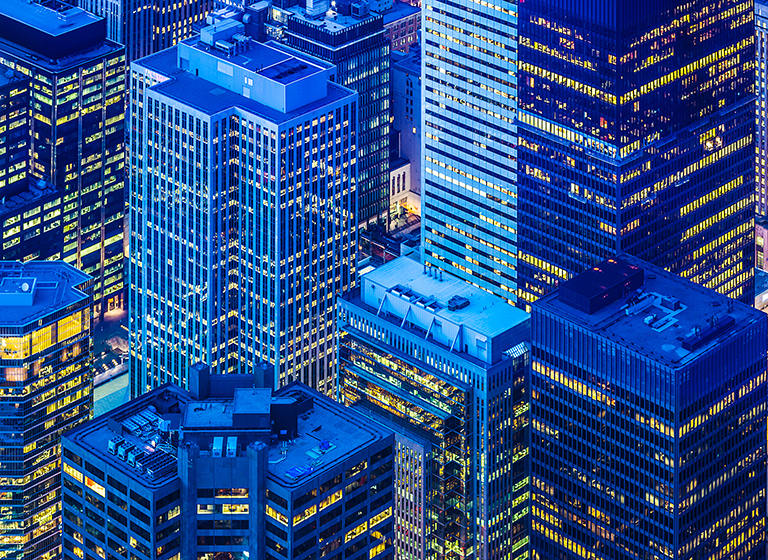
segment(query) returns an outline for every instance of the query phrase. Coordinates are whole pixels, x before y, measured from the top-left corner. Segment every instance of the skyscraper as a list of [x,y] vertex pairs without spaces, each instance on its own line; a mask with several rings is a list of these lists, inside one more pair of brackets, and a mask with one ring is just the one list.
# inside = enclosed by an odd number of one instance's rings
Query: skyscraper
[[527,557],[529,499],[526,378],[528,369],[529,318],[526,313],[467,283],[402,256],[361,277],[361,287],[339,300],[339,391],[342,402],[389,426],[398,434],[394,481],[398,489],[394,512],[400,529],[395,537],[398,557],[420,559],[521,559]]
[[273,46],[257,43],[244,34],[243,23],[226,18],[202,30],[202,34],[132,65],[131,196],[130,322],[132,395],[138,395],[169,381],[185,387],[188,368],[199,361],[208,364],[214,373],[249,373],[264,362],[274,369],[274,387],[296,379],[325,392],[333,390],[334,295],[351,288],[355,277],[357,232],[354,212],[357,138],[357,94],[330,81],[336,67]]
[[516,120],[517,98],[517,2],[507,2],[500,5],[474,1],[469,4],[445,1],[424,7],[422,33],[423,50],[422,155],[422,234],[424,257],[427,263],[457,276],[513,303],[517,303],[517,131]]
[[533,508],[532,549],[539,560],[570,558],[673,558],[680,560],[709,558],[756,559],[765,557],[766,485],[766,314],[633,257],[623,255],[601,263],[561,285],[559,289],[535,302],[532,313],[531,446]]
[[[60,220],[64,238],[63,259],[94,277],[94,311],[98,315],[123,304],[123,224],[125,203],[123,185],[125,150],[124,138],[125,80],[124,47],[105,38],[105,20],[54,0],[43,5],[22,0],[8,0],[0,4],[0,73],[12,71],[27,78],[31,89],[27,120],[28,144],[23,149],[31,158],[28,168],[31,178],[48,180],[61,192],[63,209]],[[22,165],[19,159],[12,167]],[[42,213],[33,220],[42,220]]]
[[317,558],[361,560],[392,560],[394,527],[392,512],[393,433],[388,429],[368,423],[365,417],[300,384],[286,386],[271,395],[270,389],[233,386],[228,394],[221,392],[221,378],[200,394],[192,394],[172,385],[158,388],[66,434],[63,439],[63,479],[65,498],[63,511],[64,559],[79,560],[90,551],[98,558],[126,557],[159,559],[236,560],[281,558],[292,560]]
[[519,6],[519,123],[518,252],[519,296],[529,303],[581,271],[620,251],[633,254],[704,286],[749,303],[753,298],[754,157],[755,153],[754,97],[755,35],[751,0],[727,0],[716,5],[706,0],[620,0],[528,0]]
[[756,54],[756,93],[757,97],[756,118],[756,213],[763,215],[768,215],[768,155],[768,4],[763,0],[755,0]]
[[61,491],[59,434],[89,418],[92,405],[92,377],[90,369],[92,346],[91,314],[93,279],[64,262],[35,262],[25,263],[2,261],[0,265],[0,449],[0,503],[3,507],[0,522],[0,557],[11,560],[51,560],[60,556]]
[[173,46],[180,41],[189,37],[197,32],[197,27],[205,24],[205,19],[215,6],[214,0],[190,0],[179,2],[169,2],[165,0],[69,0],[72,4],[106,19],[108,39],[125,45],[127,64],[131,62]]
[[283,37],[288,45],[301,51],[335,65],[334,81],[357,92],[359,96],[357,207],[358,220],[363,227],[382,218],[386,224],[389,209],[388,196],[389,174],[389,136],[390,128],[389,109],[390,91],[389,44],[386,38],[382,15],[368,11],[368,3],[354,3],[349,0],[337,0],[331,11],[329,0],[309,1],[306,10],[290,0],[281,3],[285,8],[273,7],[273,11],[284,23]]

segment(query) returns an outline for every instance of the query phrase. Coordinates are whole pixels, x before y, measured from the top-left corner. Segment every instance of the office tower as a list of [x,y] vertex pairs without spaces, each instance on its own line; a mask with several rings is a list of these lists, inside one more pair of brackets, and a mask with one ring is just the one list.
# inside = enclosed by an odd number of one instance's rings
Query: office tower
[[397,165],[394,161],[390,173],[390,215],[397,215],[399,207],[403,207],[409,211],[420,214],[421,208],[421,50],[417,43],[406,56],[393,52],[391,68],[392,102],[392,128],[399,133],[399,156],[407,162],[407,168],[404,163]]
[[398,51],[407,53],[413,44],[417,43],[421,21],[421,11],[419,7],[400,0],[394,0],[386,7],[381,11],[384,19],[385,37],[389,42],[391,51]]
[[764,270],[768,270],[768,255],[766,252],[766,246],[768,246],[768,220],[766,217],[757,215],[755,222],[755,267]]
[[768,187],[768,113],[766,115],[768,98],[768,44],[768,4],[763,0],[755,0],[754,5],[755,9],[756,47],[756,94],[757,98],[756,117],[756,209],[757,214],[764,215],[768,214],[768,195],[766,191]]
[[9,560],[51,560],[60,556],[61,491],[59,471],[60,451],[60,434],[89,418],[92,405],[92,377],[90,369],[92,346],[92,278],[64,262],[35,262],[25,263],[2,261],[0,265],[0,457],[0,502],[2,513],[0,520],[0,557]]
[[0,199],[10,197],[23,191],[23,179],[29,176],[30,158],[30,138],[31,120],[29,107],[32,90],[31,80],[24,75],[1,65],[0,67]]
[[339,299],[339,400],[387,425],[397,433],[397,453],[394,481],[399,490],[395,505],[398,557],[425,559],[522,559],[528,556],[528,497],[526,384],[530,327],[528,315],[502,299],[404,256],[362,276],[360,288]]
[[296,382],[270,395],[270,389],[231,386],[228,396],[219,391],[224,380],[211,377],[208,389],[201,384],[191,393],[169,384],[152,391],[66,434],[63,439],[63,481],[65,497],[63,513],[64,559],[78,559],[92,551],[96,557],[128,556],[128,550],[138,558],[213,560],[217,558],[262,560],[273,558],[304,560],[310,558],[391,560],[393,550],[392,489],[393,433],[371,424],[362,416]]
[[283,38],[289,46],[335,65],[334,81],[357,92],[359,96],[359,142],[358,146],[357,211],[359,223],[365,227],[378,221],[386,223],[388,214],[389,156],[389,104],[390,88],[389,45],[384,35],[383,19],[380,14],[368,12],[367,3],[336,0],[331,11],[328,0],[308,2],[306,10],[292,2],[283,2],[284,8],[273,7],[272,14],[284,22]]
[[624,255],[603,262],[561,285],[559,289],[535,302],[532,313],[531,448],[533,506],[532,545],[538,559],[670,557],[680,560],[710,558],[761,558],[765,557],[766,481],[765,425],[766,417],[766,314],[633,257]]
[[275,388],[297,378],[324,392],[333,390],[334,295],[350,288],[355,278],[357,232],[354,211],[356,166],[357,94],[330,81],[336,68],[269,45],[256,43],[243,33],[243,23],[227,18],[202,30],[202,34],[132,65],[131,152],[132,159],[130,293],[131,390],[133,397],[169,381],[187,387],[187,372],[192,363],[205,362],[215,374],[251,372],[262,363],[272,364]]
[[528,304],[575,274],[620,251],[635,255],[696,283],[749,303],[753,298],[754,164],[755,160],[754,87],[755,46],[752,1],[729,0],[714,7],[706,0],[683,2],[628,0],[570,1],[532,0],[519,4],[519,83],[518,296]]
[[422,33],[423,49],[423,78],[422,217],[423,254],[426,263],[457,276],[505,299],[516,304],[517,198],[517,47],[518,3],[506,3],[502,6],[473,3],[471,12],[464,3],[438,3],[424,12]]
[[8,0],[0,3],[0,74],[12,70],[29,80],[31,91],[27,124],[30,128],[27,149],[30,157],[29,172],[34,179],[45,179],[61,192],[64,205],[61,220],[64,236],[62,258],[95,278],[94,291],[94,311],[99,316],[112,309],[123,305],[123,225],[125,201],[123,187],[124,145],[124,48],[106,39],[104,20],[54,0],[43,5],[22,0]]
[[165,0],[69,0],[72,4],[106,19],[107,29],[107,37],[111,40],[125,45],[127,63],[171,47],[199,31],[198,27],[205,24],[205,18],[215,7],[215,0],[190,0],[179,2],[169,2]]

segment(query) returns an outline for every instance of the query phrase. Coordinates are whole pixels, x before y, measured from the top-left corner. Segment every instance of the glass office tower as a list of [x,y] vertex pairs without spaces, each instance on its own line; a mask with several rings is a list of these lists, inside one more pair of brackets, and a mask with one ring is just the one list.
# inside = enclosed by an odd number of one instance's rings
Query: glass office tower
[[168,381],[186,388],[189,366],[204,361],[214,373],[250,373],[265,363],[274,372],[271,383],[276,387],[297,379],[325,393],[334,390],[332,362],[335,354],[334,297],[354,284],[358,225],[354,215],[357,137],[358,94],[329,80],[336,68],[291,50],[255,42],[244,34],[243,22],[223,18],[177,46],[132,64],[131,149],[131,198],[130,323],[132,395],[139,395]]
[[8,560],[52,560],[60,557],[61,537],[60,434],[88,419],[92,408],[92,373],[90,367],[92,347],[92,289],[94,280],[65,262],[35,262],[25,263],[2,261],[0,265],[0,458],[0,558]]
[[528,557],[529,498],[526,377],[528,373],[529,315],[490,293],[403,256],[362,276],[360,288],[339,299],[339,399],[392,428],[398,435],[398,451],[395,469],[397,487],[402,488],[395,505],[396,522],[402,529],[396,539],[398,557],[419,560],[521,560]]
[[752,0],[726,0],[716,4],[706,0],[679,1],[663,0],[529,0],[520,4],[519,77],[519,296],[529,303],[584,269],[621,250],[636,255],[701,285],[747,302],[753,299],[754,156],[755,144],[754,103],[755,30]]
[[30,132],[27,150],[31,157],[28,173],[36,179],[46,179],[62,192],[63,211],[60,218],[64,237],[64,249],[61,258],[94,277],[94,310],[97,315],[123,305],[123,259],[124,181],[125,59],[123,46],[106,39],[105,20],[55,0],[44,5],[20,0],[8,0],[0,3],[0,73],[14,71],[30,80],[33,99],[28,107]]
[[517,303],[517,177],[518,173],[516,112],[517,106],[517,2],[489,3],[477,0],[463,2],[436,0],[423,5],[422,42],[422,156],[422,234],[424,257],[427,263],[472,283],[513,303]]
[[637,259],[623,254],[580,274],[532,305],[531,451],[533,487],[533,559],[542,560],[569,558],[650,558],[755,560],[765,558],[766,486],[766,314]]

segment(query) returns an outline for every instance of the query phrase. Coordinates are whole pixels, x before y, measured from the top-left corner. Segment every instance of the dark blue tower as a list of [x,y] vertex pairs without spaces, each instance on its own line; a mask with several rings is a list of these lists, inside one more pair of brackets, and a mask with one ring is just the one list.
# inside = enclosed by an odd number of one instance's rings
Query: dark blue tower
[[687,2],[663,0],[527,0],[520,3],[519,78],[519,295],[530,303],[586,268],[622,250],[733,298],[751,302],[753,295],[752,245],[754,174],[754,29],[752,0],[692,0]]

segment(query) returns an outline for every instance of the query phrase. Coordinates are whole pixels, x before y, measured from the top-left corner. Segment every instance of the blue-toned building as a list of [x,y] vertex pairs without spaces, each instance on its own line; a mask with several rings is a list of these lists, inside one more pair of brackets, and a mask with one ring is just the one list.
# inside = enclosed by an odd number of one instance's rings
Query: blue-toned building
[[529,315],[477,287],[402,256],[362,276],[360,288],[339,299],[339,400],[394,430],[397,434],[395,519],[399,529],[395,537],[398,557],[417,560],[472,559],[512,560],[528,558],[529,501],[527,392]]
[[[757,213],[765,216],[768,212],[768,141],[768,106],[768,3],[764,0],[755,0],[754,5],[755,13],[756,51],[756,94],[757,98],[756,113],[756,179],[755,192],[756,200],[755,209]],[[757,262],[756,266],[761,267],[762,263]]]
[[93,403],[91,362],[92,350],[92,316],[93,278],[64,262],[21,262],[0,261],[0,558],[7,560],[52,560],[61,556],[61,521],[60,434],[89,419]]
[[423,255],[426,263],[478,286],[511,302],[517,304],[518,171],[517,138],[518,40],[518,2],[490,3],[472,0],[471,4],[447,0],[424,6],[422,11],[421,158],[421,202]]
[[252,375],[208,375],[208,367],[196,364],[188,392],[170,383],[143,395],[67,433],[63,438],[63,559],[76,560],[86,557],[174,560],[277,560],[340,559],[393,560],[393,433],[302,384],[294,383],[275,391],[253,387]]
[[[14,258],[51,258],[63,260],[94,277],[94,311],[99,316],[124,304],[125,130],[125,50],[123,46],[107,39],[105,20],[57,0],[46,2],[8,0],[0,3],[0,75],[0,115],[9,112],[6,131],[0,132],[0,145],[10,153],[0,156],[0,202],[7,203],[15,196],[37,198],[39,203],[24,210],[20,219],[2,209],[4,226],[3,251],[19,244],[40,244],[42,249],[8,254]],[[43,200],[33,188],[41,178],[61,192]],[[14,75],[24,77],[23,82],[9,85],[4,84]]]
[[531,452],[533,497],[532,547],[538,560],[580,558],[761,559],[765,557],[766,477],[766,314],[626,254],[604,261],[561,285],[556,291],[536,301],[532,311]]
[[754,100],[755,32],[752,0],[726,0],[715,5],[708,0],[529,0],[519,5],[519,111],[518,258],[519,296],[528,304],[576,274],[619,251],[635,255],[695,282],[746,302],[752,301],[755,150]]
[[131,81],[131,225],[130,290],[131,394],[136,396],[170,381],[186,388],[188,368],[202,361],[215,373],[246,373],[265,363],[273,365],[273,387],[298,379],[323,392],[333,391],[334,297],[355,284],[357,238],[356,199],[358,94],[333,82],[336,67],[277,44],[260,44],[247,35],[245,24],[235,18],[211,16],[212,24],[175,47],[133,63]]

